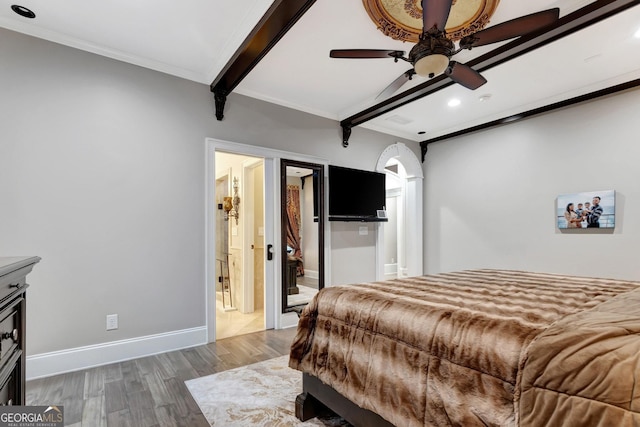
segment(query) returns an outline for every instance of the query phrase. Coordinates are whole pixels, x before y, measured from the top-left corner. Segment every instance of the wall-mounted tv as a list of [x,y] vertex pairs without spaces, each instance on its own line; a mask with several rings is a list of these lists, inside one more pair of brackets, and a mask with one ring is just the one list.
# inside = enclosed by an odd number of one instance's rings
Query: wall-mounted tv
[[386,194],[385,181],[387,176],[383,173],[374,172],[329,165],[328,171],[329,209],[329,221],[387,221],[385,212]]

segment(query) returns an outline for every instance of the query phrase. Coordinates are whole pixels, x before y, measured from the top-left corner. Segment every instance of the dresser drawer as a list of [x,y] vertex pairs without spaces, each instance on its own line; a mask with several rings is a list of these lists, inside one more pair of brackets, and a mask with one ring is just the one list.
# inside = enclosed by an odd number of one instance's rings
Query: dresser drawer
[[9,405],[25,405],[21,400],[20,393],[21,376],[20,372],[22,353],[18,350],[11,354],[11,355],[0,370],[0,405],[4,406]]
[[0,405],[5,406],[12,405],[16,403],[16,373],[15,369],[14,369],[0,386]]
[[34,264],[40,261],[40,257],[0,257],[0,303],[6,299],[10,298],[13,293],[18,293],[23,289],[27,287],[26,280],[26,275],[32,271]]
[[11,301],[11,303],[1,308],[0,309],[0,365],[4,363],[6,356],[11,354],[15,349],[20,347],[21,338],[20,327],[21,318],[20,305],[25,299],[21,297]]
[[22,288],[26,286],[26,277],[18,272],[10,274],[0,277],[0,302],[6,298],[17,290]]

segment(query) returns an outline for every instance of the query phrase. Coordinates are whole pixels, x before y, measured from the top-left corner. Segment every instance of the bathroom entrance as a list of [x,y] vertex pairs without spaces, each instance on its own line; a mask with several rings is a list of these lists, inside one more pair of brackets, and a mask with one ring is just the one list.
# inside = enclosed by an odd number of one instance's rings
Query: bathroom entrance
[[216,151],[215,156],[215,224],[216,230],[215,234],[216,322],[216,340],[266,329],[265,328],[265,263],[264,214],[264,160],[260,158]]

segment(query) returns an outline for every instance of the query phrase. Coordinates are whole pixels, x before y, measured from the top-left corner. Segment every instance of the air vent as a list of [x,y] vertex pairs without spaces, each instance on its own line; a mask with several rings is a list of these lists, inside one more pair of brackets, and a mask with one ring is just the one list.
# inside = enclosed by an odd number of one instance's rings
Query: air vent
[[398,124],[405,125],[410,123],[414,121],[413,120],[399,115],[394,115],[384,119],[387,121],[393,122]]

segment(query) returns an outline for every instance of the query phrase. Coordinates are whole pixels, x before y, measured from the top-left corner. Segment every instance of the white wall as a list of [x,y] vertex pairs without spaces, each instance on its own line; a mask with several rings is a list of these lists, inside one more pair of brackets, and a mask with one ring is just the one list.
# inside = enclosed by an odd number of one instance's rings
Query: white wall
[[[638,164],[640,157],[638,106],[640,102],[640,91],[634,90],[629,92],[450,140],[430,144],[423,168],[425,172],[425,266],[428,273],[473,268],[508,268],[640,280],[637,248],[640,241],[640,174]],[[557,195],[576,192],[616,189],[616,229],[612,232],[565,233],[556,229],[555,202]]]
[[[27,353],[33,354],[196,327],[204,324],[203,288],[204,207],[204,128],[197,123],[208,119],[206,98],[198,96],[202,86],[50,43],[1,29],[0,108],[0,199],[3,207],[0,216],[0,254],[28,254],[43,257],[30,277],[27,314]],[[105,314],[119,314],[119,330],[105,331]],[[201,97],[200,109],[194,104]]]
[[[331,222],[331,238],[332,258],[331,265],[332,269],[330,285],[338,285],[374,281],[376,276],[375,262],[369,265],[368,260],[375,260],[375,244],[377,227],[383,226],[378,222]],[[361,230],[366,230],[366,234],[361,234]]]
[[[342,148],[339,123],[237,95],[229,96],[223,122],[215,121],[213,97],[207,86],[0,29],[0,204],[0,256],[35,255],[43,257],[30,276],[27,322],[27,354],[32,355],[201,327],[205,326],[205,137],[209,137],[321,157],[339,165],[373,170],[380,152],[398,139],[360,128],[353,130],[350,148]],[[375,258],[371,240],[357,238],[355,248],[346,247],[333,229],[330,233],[339,246],[332,254],[334,268],[329,283],[368,280],[367,271],[374,271]],[[112,312],[120,315],[120,329],[105,332],[105,315]],[[357,224],[342,224],[338,231],[357,236]],[[358,259],[357,269],[352,261],[344,263],[340,261]],[[418,144],[407,142],[417,152]]]

